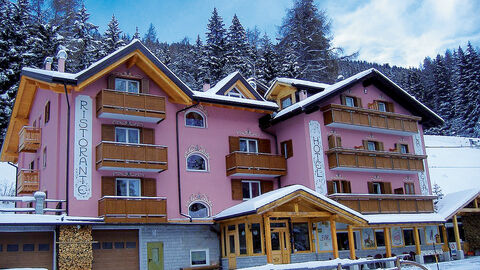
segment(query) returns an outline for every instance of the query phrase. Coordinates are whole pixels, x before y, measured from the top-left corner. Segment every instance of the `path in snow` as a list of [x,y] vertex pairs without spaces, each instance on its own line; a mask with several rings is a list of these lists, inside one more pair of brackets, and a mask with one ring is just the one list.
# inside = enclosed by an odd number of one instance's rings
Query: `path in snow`
[[[438,269],[441,270],[479,270],[480,268],[480,256],[475,256],[473,257],[469,257],[463,260],[458,260],[446,262],[441,262],[438,264],[439,268]],[[437,268],[436,264],[434,263],[432,264],[427,264],[425,265],[428,269],[433,270],[437,270]],[[415,270],[420,268],[414,267],[402,267],[402,269]]]

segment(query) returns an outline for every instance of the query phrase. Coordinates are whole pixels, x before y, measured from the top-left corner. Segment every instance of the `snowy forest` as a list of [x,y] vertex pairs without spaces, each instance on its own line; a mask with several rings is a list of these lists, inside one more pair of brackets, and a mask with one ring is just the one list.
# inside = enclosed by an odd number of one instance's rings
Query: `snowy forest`
[[0,107],[0,140],[3,141],[17,89],[22,66],[42,68],[45,57],[54,57],[60,48],[68,52],[66,71],[74,74],[134,39],[140,39],[157,57],[194,90],[201,89],[202,84],[207,81],[213,85],[229,73],[238,70],[246,77],[254,77],[268,86],[277,77],[288,77],[330,83],[334,83],[339,74],[346,77],[372,67],[379,70],[446,120],[444,127],[427,130],[427,134],[480,137],[480,51],[470,44],[449,50],[433,59],[426,57],[419,68],[405,68],[356,60],[356,54],[346,56],[342,49],[332,46],[331,20],[325,10],[319,10],[311,0],[295,0],[287,11],[275,37],[270,37],[257,28],[245,29],[236,15],[227,27],[218,11],[214,9],[203,33],[199,33],[194,42],[187,38],[170,44],[161,41],[162,37],[158,37],[152,23],[143,35],[136,29],[133,35],[121,28],[121,23],[113,15],[105,32],[100,34],[97,26],[89,22],[90,14],[80,0],[19,0],[15,2],[0,0]]

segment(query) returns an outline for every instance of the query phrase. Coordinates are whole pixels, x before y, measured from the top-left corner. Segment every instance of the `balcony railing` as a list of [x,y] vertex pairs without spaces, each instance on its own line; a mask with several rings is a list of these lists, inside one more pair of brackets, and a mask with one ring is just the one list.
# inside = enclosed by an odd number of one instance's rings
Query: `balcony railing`
[[359,130],[369,130],[382,133],[405,135],[414,134],[418,132],[418,127],[417,122],[422,119],[419,117],[389,112],[384,112],[375,110],[352,107],[335,104],[331,104],[321,109],[324,111],[324,119],[325,125],[336,127]]
[[273,177],[282,176],[287,174],[286,160],[283,156],[265,153],[257,153],[237,152],[233,152],[226,156],[226,172],[227,176],[246,176],[251,175],[267,177]]
[[41,140],[41,129],[35,127],[25,126],[20,130],[19,135],[19,147],[18,151],[21,152],[35,152],[40,148]]
[[98,170],[127,170],[151,172],[157,172],[165,170],[168,168],[167,161],[167,147],[158,145],[137,144],[133,144],[113,142],[106,142],[104,141],[96,146],[96,165]]
[[328,196],[330,198],[358,212],[371,214],[378,213],[429,213],[433,212],[433,200],[436,196],[414,195],[381,194],[333,194]]
[[334,170],[357,171],[365,171],[405,173],[416,173],[424,170],[423,160],[427,157],[424,155],[404,154],[397,152],[374,151],[338,148],[332,148],[326,152],[328,159],[330,169]]
[[166,197],[137,197],[115,196],[104,196],[99,200],[98,207],[98,213],[99,217],[103,217],[106,223],[162,223],[167,222],[167,218]]
[[17,194],[21,195],[26,194],[31,194],[39,190],[39,172],[34,170],[21,170],[18,176],[18,179]]
[[97,117],[104,118],[110,118],[130,120],[146,122],[159,122],[165,118],[165,97],[147,94],[122,92],[114,90],[104,89],[97,94],[96,101],[96,105]]

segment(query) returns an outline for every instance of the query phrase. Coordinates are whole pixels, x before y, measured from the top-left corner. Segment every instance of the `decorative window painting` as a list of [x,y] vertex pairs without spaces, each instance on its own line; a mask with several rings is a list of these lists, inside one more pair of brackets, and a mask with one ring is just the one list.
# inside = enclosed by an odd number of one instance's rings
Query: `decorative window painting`
[[319,222],[317,228],[318,237],[319,251],[330,251],[333,249],[332,244],[331,234],[330,223],[328,222]]
[[391,229],[391,233],[392,245],[397,247],[402,246],[403,246],[403,233],[401,228],[399,227],[392,227]]
[[362,245],[364,249],[374,249],[376,248],[375,241],[374,230],[370,228],[366,229],[363,229],[362,232]]
[[425,229],[425,235],[426,243],[428,244],[432,244],[436,243],[436,236],[438,233],[438,226],[426,226]]

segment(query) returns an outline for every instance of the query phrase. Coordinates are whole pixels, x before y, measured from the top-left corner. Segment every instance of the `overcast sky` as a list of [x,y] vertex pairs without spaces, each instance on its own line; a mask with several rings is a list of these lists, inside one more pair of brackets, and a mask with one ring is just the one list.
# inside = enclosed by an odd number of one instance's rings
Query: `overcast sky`
[[[447,48],[465,47],[470,40],[477,48],[480,44],[480,0],[429,0],[425,1],[407,0],[396,1],[370,0],[359,1],[347,0],[321,0],[316,2],[319,8],[325,10],[332,21],[332,28],[334,36],[333,45],[346,49],[346,53],[359,52],[359,59],[384,64],[419,67],[425,56],[435,57],[439,53],[443,54]],[[292,0],[185,0],[181,1],[169,0],[156,1],[138,0],[134,1],[120,0],[101,1],[93,0],[85,0],[86,7],[91,14],[91,21],[100,27],[100,31],[103,33],[113,13],[118,18],[122,29],[132,35],[135,31],[135,27],[139,26],[139,32],[144,35],[150,23],[154,23],[159,40],[171,43],[187,37],[193,42],[199,33],[203,41],[207,23],[213,9],[216,6],[219,12],[228,28],[235,12],[246,29],[256,26],[263,32],[267,32],[272,39],[276,38],[277,30],[287,9],[293,6]]]

